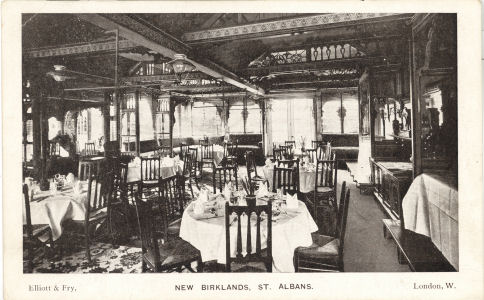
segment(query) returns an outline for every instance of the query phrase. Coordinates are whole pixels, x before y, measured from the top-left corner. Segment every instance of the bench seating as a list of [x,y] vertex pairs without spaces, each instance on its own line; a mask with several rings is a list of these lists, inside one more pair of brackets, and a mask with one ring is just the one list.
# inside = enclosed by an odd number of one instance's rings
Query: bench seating
[[336,153],[337,160],[350,161],[357,161],[358,157],[359,149],[359,140],[358,134],[322,134],[322,141],[326,143],[331,143],[332,152]]

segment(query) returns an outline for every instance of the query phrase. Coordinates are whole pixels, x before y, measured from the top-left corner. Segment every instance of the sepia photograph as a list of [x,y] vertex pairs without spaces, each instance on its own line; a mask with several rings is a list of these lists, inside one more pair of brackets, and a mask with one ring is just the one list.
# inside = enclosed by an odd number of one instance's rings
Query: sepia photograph
[[[183,298],[182,291],[195,289],[199,293],[233,291],[239,293],[269,290],[314,292],[322,287],[294,273],[319,273],[386,274],[394,280],[415,273],[433,274],[433,280],[412,278],[405,288],[412,291],[439,290],[455,293],[459,286],[444,277],[459,276],[464,266],[459,216],[462,175],[462,156],[469,152],[461,146],[462,124],[470,125],[460,111],[460,104],[482,101],[460,97],[462,69],[470,64],[459,59],[458,34],[461,17],[457,12],[435,12],[378,10],[355,12],[347,5],[348,10],[296,10],[237,9],[169,10],[116,10],[58,11],[20,11],[17,29],[20,65],[15,71],[20,83],[11,88],[23,100],[3,99],[18,102],[18,138],[3,141],[4,149],[11,146],[19,150],[15,173],[22,176],[3,185],[17,195],[18,209],[7,212],[20,222],[12,233],[20,244],[11,250],[22,259],[8,264],[28,279],[20,289],[32,297],[57,292],[56,296],[77,294],[80,288],[73,280],[42,284],[42,279],[57,274],[80,275],[79,280],[97,274],[171,273],[165,288]],[[254,282],[209,280],[196,273],[236,273],[282,273],[290,276],[270,284],[251,276]],[[2,66],[3,83],[8,85],[8,75]],[[481,223],[473,234],[482,238]],[[119,274],[116,283],[131,277]],[[481,167],[481,157],[476,157],[476,167]],[[194,285],[187,279],[201,281]]]

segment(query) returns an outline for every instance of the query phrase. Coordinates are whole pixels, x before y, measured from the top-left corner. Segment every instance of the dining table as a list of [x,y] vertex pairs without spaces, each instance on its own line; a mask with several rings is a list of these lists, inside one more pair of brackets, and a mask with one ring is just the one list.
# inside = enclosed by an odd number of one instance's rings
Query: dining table
[[[48,224],[51,230],[53,241],[57,240],[63,233],[62,223],[67,220],[71,220],[80,221],[84,220],[87,208],[87,181],[80,181],[76,189],[74,183],[70,184],[66,184],[58,190],[54,189],[45,191],[41,191],[38,187],[32,186],[29,190],[29,194],[34,193],[30,203],[31,221],[32,225],[41,224]],[[22,201],[23,205],[23,224],[26,224],[26,213],[24,201]],[[48,233],[44,236],[41,236],[39,239],[45,242],[48,238]]]
[[[294,272],[293,257],[295,249],[301,246],[306,247],[312,245],[312,233],[319,229],[310,214],[306,206],[302,201],[298,201],[298,208],[290,209],[284,208],[284,204],[281,200],[277,206],[273,201],[272,231],[272,242],[273,272]],[[179,237],[183,239],[191,244],[199,250],[201,254],[202,261],[216,261],[221,264],[225,264],[226,260],[226,242],[225,227],[224,204],[219,205],[219,209],[211,213],[196,214],[194,208],[194,202],[191,202],[184,211],[182,218]],[[231,255],[235,256],[236,249],[237,227],[233,219],[230,223],[230,243]],[[267,221],[261,221],[261,246],[263,250],[267,245]],[[247,217],[243,215],[245,219],[241,219],[243,252],[247,253],[245,248],[247,235]],[[255,245],[256,229],[256,222],[251,222],[251,235],[254,240],[252,244]],[[265,200],[257,199],[257,205],[267,203]]]
[[414,179],[402,201],[402,205],[404,225],[405,229],[430,237],[434,244],[454,267],[458,270],[459,264],[458,211],[458,199],[457,176],[450,174],[422,173]]

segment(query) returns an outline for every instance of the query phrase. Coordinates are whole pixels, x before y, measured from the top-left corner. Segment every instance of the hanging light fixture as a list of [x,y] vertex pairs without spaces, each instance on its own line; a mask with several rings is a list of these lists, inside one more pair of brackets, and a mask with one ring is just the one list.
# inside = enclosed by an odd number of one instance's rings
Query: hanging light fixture
[[192,71],[196,68],[195,67],[192,63],[188,61],[186,55],[184,54],[175,54],[174,56],[174,60],[173,60],[167,63],[172,66],[174,73],[178,80],[178,82],[181,82],[181,76],[183,73],[187,73]]

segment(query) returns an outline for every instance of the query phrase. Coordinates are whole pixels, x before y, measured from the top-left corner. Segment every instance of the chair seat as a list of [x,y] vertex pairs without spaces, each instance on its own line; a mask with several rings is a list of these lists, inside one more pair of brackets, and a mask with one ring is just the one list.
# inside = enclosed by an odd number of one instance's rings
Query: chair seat
[[[33,225],[32,226],[32,235],[35,237],[42,234],[51,228],[50,227],[48,224],[35,224]],[[23,236],[26,237],[27,237],[27,226],[25,225],[23,225]]]
[[300,260],[312,260],[318,263],[333,265],[338,265],[339,261],[339,239],[330,236],[317,234],[312,234],[313,244],[308,247],[298,247],[296,250],[298,256]]
[[181,223],[181,218],[171,222],[168,226],[167,231],[169,235],[174,235],[178,236],[180,231]]
[[[163,268],[167,268],[185,265],[200,258],[200,251],[187,242],[181,239],[177,238],[169,241],[163,244],[159,244],[159,251],[161,266]],[[143,256],[146,261],[153,266],[155,261],[152,251],[147,251]]]
[[333,189],[335,188],[329,187],[317,187],[316,190],[317,193],[328,193],[336,191]]
[[107,211],[99,210],[101,211],[96,211],[90,212],[89,220],[90,222],[97,221],[99,220],[107,217]]

